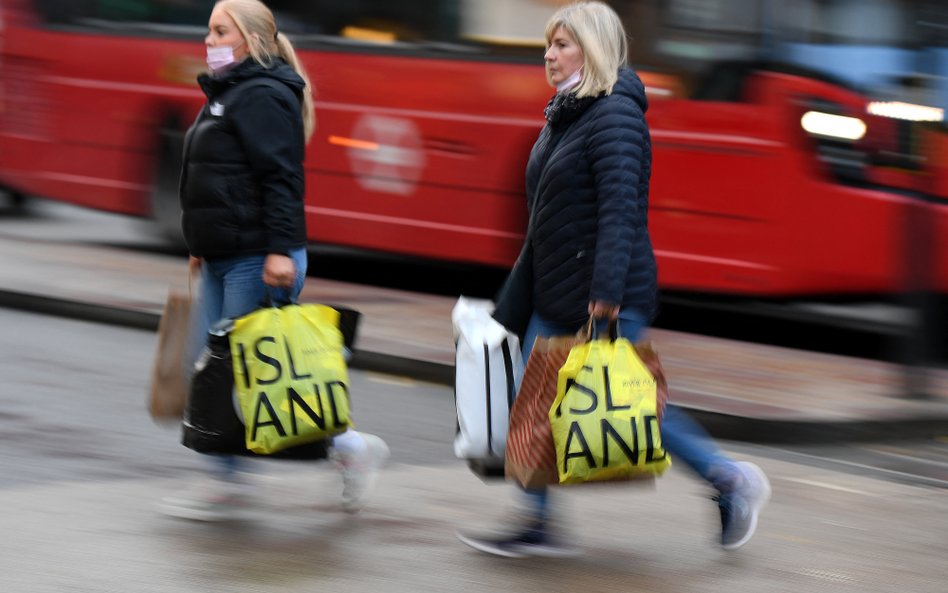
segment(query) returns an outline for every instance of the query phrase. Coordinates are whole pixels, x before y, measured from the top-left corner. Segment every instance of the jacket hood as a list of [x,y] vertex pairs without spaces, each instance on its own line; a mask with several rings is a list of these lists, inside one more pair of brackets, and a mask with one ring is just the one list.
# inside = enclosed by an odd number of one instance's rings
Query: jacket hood
[[198,76],[198,82],[207,97],[211,98],[220,94],[229,88],[249,79],[260,77],[267,77],[279,81],[292,90],[297,97],[301,97],[306,82],[281,58],[275,58],[269,68],[250,58],[243,61],[218,75],[203,73]]
[[644,114],[647,111],[648,103],[644,85],[639,77],[631,68],[624,67],[620,69],[617,81],[613,89],[613,93],[628,97],[637,103]]

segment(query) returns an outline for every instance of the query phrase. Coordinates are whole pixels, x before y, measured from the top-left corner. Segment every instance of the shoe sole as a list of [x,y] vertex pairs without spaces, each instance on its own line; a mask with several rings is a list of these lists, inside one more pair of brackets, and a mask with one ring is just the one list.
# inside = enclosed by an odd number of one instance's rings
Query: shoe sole
[[756,481],[760,488],[759,495],[751,501],[751,525],[744,537],[737,541],[732,543],[722,545],[723,549],[731,551],[739,548],[746,544],[754,535],[757,527],[759,511],[764,507],[769,500],[772,494],[772,490],[769,480],[763,472],[757,465],[747,462],[739,462],[738,465],[745,471],[751,474],[752,479]]
[[477,550],[492,555],[510,558],[523,558],[532,557],[555,558],[569,558],[578,556],[582,553],[576,549],[570,548],[535,546],[531,546],[515,547],[511,549],[500,548],[474,537],[466,535],[460,532],[456,532],[456,536],[460,541]]
[[241,512],[235,509],[223,511],[205,511],[180,507],[168,504],[161,504],[157,507],[161,513],[169,517],[197,522],[212,523],[236,520],[241,518]]
[[468,536],[460,532],[456,532],[456,537],[463,543],[474,549],[491,555],[509,558],[523,558],[527,555],[513,550],[508,550],[496,547],[482,541],[480,539]]
[[529,552],[525,552],[525,556],[548,558],[559,558],[563,559],[568,558],[574,558],[580,556],[582,552],[580,550],[572,548],[531,546]]

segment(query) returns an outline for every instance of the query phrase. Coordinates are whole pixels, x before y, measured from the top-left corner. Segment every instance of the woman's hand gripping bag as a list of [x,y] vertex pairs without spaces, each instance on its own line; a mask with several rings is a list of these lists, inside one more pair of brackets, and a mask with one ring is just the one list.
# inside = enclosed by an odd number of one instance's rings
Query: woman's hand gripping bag
[[345,431],[350,424],[349,380],[343,350],[343,337],[338,327],[339,313],[330,307],[314,304],[263,308],[236,320],[230,335],[230,345],[235,385],[245,427],[247,449],[257,454],[271,454],[286,449],[322,440]]
[[557,394],[549,413],[556,453],[557,468],[560,484],[651,478],[662,474],[672,463],[662,445],[660,423],[664,402],[664,377],[654,377],[628,340],[620,338],[613,341],[596,339],[574,347],[558,375]]

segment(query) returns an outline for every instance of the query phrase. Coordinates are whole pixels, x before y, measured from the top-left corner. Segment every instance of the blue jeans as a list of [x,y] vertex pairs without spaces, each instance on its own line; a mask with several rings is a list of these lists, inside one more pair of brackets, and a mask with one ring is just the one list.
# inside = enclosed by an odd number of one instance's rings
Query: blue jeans
[[[197,318],[192,325],[192,344],[199,344],[194,360],[206,343],[208,330],[222,320],[238,318],[270,303],[280,305],[296,301],[304,285],[307,267],[307,253],[303,247],[289,253],[296,266],[296,279],[290,288],[269,288],[263,281],[263,267],[266,254],[251,254],[222,259],[204,261],[201,268],[199,303],[196,309]],[[243,464],[239,457],[214,455],[212,471],[221,479],[233,479]]]
[[289,288],[275,288],[265,285],[262,279],[265,254],[254,254],[203,262],[201,273],[202,326],[207,329],[221,320],[241,317],[270,302],[281,304],[295,302],[303,287],[306,278],[307,258],[305,249],[301,248],[289,253],[296,267],[296,276],[293,286]]
[[[675,460],[681,460],[698,475],[720,491],[726,492],[732,488],[733,474],[732,467],[733,461],[726,457],[708,433],[682,409],[672,404],[667,404],[661,426],[662,444]],[[533,313],[527,327],[522,348],[523,360],[527,362],[537,337],[551,337],[575,334],[579,328],[551,323],[541,318],[537,313]],[[620,336],[634,342],[639,339],[645,326],[645,319],[634,311],[620,310],[618,329]],[[524,489],[528,499],[529,511],[536,517],[542,520],[547,518],[548,512],[547,488],[539,489]],[[597,322],[597,333],[605,332],[605,322]]]

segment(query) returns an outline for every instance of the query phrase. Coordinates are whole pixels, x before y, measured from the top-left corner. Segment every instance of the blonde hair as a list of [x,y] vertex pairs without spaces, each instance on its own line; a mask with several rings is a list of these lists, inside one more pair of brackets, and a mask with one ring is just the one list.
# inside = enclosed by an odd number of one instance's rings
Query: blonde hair
[[312,88],[310,80],[297,56],[292,44],[284,34],[278,32],[275,19],[270,9],[258,0],[220,0],[216,5],[232,18],[247,43],[248,51],[253,60],[265,66],[269,67],[274,57],[282,58],[304,80],[305,84],[302,94],[302,115],[305,138],[308,143],[315,129],[315,119]]
[[575,39],[583,53],[584,60],[582,79],[575,91],[576,97],[597,96],[602,93],[611,94],[618,77],[618,70],[627,63],[628,46],[626,33],[619,17],[611,7],[600,1],[582,1],[565,6],[552,15],[546,26],[545,36],[548,48],[556,31],[561,27]]

